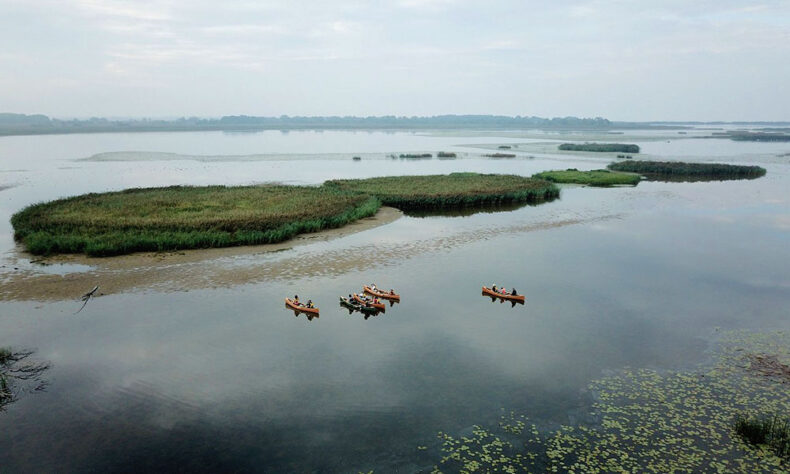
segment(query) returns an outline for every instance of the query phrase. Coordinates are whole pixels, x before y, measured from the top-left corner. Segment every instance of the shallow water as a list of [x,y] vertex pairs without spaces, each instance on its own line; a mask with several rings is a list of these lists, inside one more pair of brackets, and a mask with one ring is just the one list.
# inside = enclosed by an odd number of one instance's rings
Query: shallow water
[[[413,472],[428,468],[437,460],[436,432],[464,433],[471,425],[496,422],[502,410],[522,412],[545,428],[583,419],[590,400],[584,389],[591,379],[625,366],[664,368],[690,366],[703,359],[708,337],[718,328],[790,329],[790,165],[767,160],[768,176],[757,180],[702,183],[642,183],[634,188],[563,187],[561,199],[546,204],[467,215],[405,216],[392,223],[334,240],[310,243],[272,253],[252,253],[178,265],[162,279],[92,299],[78,315],[79,293],[72,300],[0,301],[0,345],[36,349],[35,358],[50,362],[45,393],[23,393],[0,414],[0,466],[10,471],[238,471]],[[370,132],[266,132],[235,135],[215,133],[100,135],[0,138],[0,185],[16,184],[0,193],[0,286],[17,272],[62,272],[64,279],[85,267],[42,267],[16,251],[7,217],[29,203],[83,192],[171,184],[232,184],[273,181],[312,183],[342,177],[470,171],[531,173],[554,168],[593,169],[605,165],[606,158],[569,156],[490,161],[472,147],[458,148],[469,155],[455,160],[389,161],[387,152],[454,150],[452,144],[517,143],[513,138]],[[367,320],[338,306],[336,299],[372,281],[402,293],[404,301]],[[237,161],[75,161],[96,154],[131,150],[204,155],[294,154],[304,157]],[[679,139],[666,156],[683,155],[683,143],[693,143],[688,156],[744,161],[743,154],[766,155],[761,144],[736,143],[730,153],[700,154],[695,141]],[[480,294],[480,285],[515,285],[528,298],[525,306],[494,303]],[[311,321],[285,310],[282,298],[297,293],[318,303],[322,316]],[[380,154],[353,163],[351,154]]]

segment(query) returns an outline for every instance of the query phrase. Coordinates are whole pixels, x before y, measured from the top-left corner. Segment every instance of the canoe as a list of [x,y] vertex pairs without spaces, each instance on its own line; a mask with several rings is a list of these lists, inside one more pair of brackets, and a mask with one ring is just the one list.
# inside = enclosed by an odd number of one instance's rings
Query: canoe
[[348,298],[340,297],[340,305],[349,309],[361,312],[365,314],[373,314],[379,311],[377,308],[364,306],[354,301],[349,301]]
[[354,300],[358,302],[360,305],[372,307],[377,309],[381,311],[385,311],[386,310],[386,306],[382,303],[365,302],[358,294],[354,293],[353,296]]
[[319,310],[317,307],[311,308],[304,306],[296,304],[293,300],[289,298],[285,298],[286,307],[290,308],[294,310],[302,312],[315,314],[319,314]]
[[492,290],[484,286],[483,285],[482,290],[483,295],[495,297],[511,301],[521,302],[525,302],[525,295],[517,295],[503,294]]
[[372,295],[377,297],[391,300],[400,301],[400,295],[392,293],[383,292],[376,290],[374,290],[370,287],[366,285],[363,285],[364,292]]

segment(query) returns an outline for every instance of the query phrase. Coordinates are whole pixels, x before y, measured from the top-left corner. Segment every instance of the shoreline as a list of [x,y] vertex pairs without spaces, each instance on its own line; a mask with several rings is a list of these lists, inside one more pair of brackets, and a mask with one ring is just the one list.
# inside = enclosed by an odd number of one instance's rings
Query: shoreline
[[[99,294],[108,294],[143,287],[156,287],[160,279],[153,280],[149,278],[151,272],[162,272],[166,269],[179,266],[196,264],[205,265],[224,259],[279,252],[314,243],[329,241],[379,227],[393,222],[403,216],[403,211],[383,205],[374,216],[363,218],[341,227],[303,234],[279,243],[258,245],[184,250],[165,252],[144,252],[108,257],[90,257],[83,254],[60,254],[42,257],[26,252],[20,244],[11,258],[2,263],[7,268],[20,268],[0,272],[0,299],[7,301],[52,301],[78,299],[80,295],[96,285],[100,286]],[[83,271],[56,273],[37,271],[36,264],[49,265],[76,265],[90,267]],[[26,260],[35,264],[22,264]]]

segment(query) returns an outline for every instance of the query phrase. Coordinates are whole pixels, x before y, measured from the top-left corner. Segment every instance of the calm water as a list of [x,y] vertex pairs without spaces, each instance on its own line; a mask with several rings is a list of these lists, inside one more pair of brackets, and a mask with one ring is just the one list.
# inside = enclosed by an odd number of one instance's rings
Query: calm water
[[[625,366],[666,368],[685,367],[702,361],[709,337],[719,328],[790,329],[790,164],[775,155],[790,152],[790,145],[681,140],[666,131],[666,140],[640,143],[650,154],[763,163],[769,174],[760,180],[706,183],[643,183],[635,188],[600,189],[567,187],[558,201],[501,212],[456,216],[406,216],[391,224],[327,242],[319,242],[276,253],[232,257],[222,264],[242,268],[287,265],[294,271],[243,284],[209,289],[147,288],[95,298],[76,316],[77,301],[0,301],[0,345],[36,349],[35,358],[49,363],[47,392],[23,394],[0,415],[0,471],[229,471],[418,472],[437,461],[437,432],[462,433],[474,424],[494,424],[503,410],[522,412],[545,428],[584,421],[590,400],[584,389],[590,380]],[[29,203],[82,192],[171,184],[232,184],[274,181],[312,183],[338,177],[471,171],[531,173],[547,169],[602,167],[606,159],[555,156],[510,160],[486,160],[471,144],[519,143],[515,138],[439,136],[375,132],[269,132],[257,134],[181,133],[0,138],[0,186],[14,186],[0,191],[0,277],[9,278],[13,264],[44,273],[54,271],[19,258],[11,236],[9,215]],[[337,307],[336,299],[370,281],[400,290],[403,302],[368,320]],[[139,153],[135,161],[74,161],[98,154],[129,151],[221,156],[256,156],[246,161],[151,160],[151,153]],[[515,285],[528,298],[525,306],[494,303],[480,295],[481,284]],[[311,321],[283,309],[283,297],[296,292],[319,303],[322,316]],[[459,160],[404,161],[387,159],[385,154],[423,150],[463,152]],[[64,273],[86,271],[82,265],[61,269]],[[716,151],[706,155],[699,143],[709,143]]]

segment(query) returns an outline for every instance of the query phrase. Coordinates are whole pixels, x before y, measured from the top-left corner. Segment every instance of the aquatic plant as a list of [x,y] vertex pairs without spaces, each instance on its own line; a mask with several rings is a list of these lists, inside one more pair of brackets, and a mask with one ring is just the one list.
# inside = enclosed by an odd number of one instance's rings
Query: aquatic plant
[[533,178],[543,179],[549,181],[557,183],[569,183],[603,187],[617,185],[637,185],[641,179],[640,174],[616,172],[605,170],[580,171],[574,168],[565,170],[546,171],[533,175]]
[[441,455],[434,472],[658,472],[766,472],[787,471],[790,466],[783,454],[788,440],[786,420],[777,420],[750,430],[758,434],[767,431],[775,434],[779,449],[755,449],[733,430],[733,420],[745,413],[790,413],[790,393],[783,382],[751,368],[752,354],[771,354],[783,361],[790,359],[790,334],[785,332],[764,334],[736,331],[722,335],[716,347],[713,362],[692,371],[624,370],[618,374],[593,381],[588,389],[596,397],[589,414],[599,421],[588,425],[565,426],[542,433],[525,416],[512,413],[502,418],[498,427],[474,427],[473,436],[453,436],[439,432]]
[[11,220],[15,233],[15,239],[24,243],[28,251],[35,254],[66,253],[85,253],[92,256],[106,256],[142,251],[160,251],[273,243],[289,239],[298,234],[339,227],[355,220],[375,214],[381,204],[376,198],[335,188],[296,186],[207,186],[203,187],[174,186],[161,188],[138,188],[117,192],[83,195],[30,206],[15,214]]
[[790,418],[780,418],[777,414],[771,417],[765,416],[752,418],[742,414],[737,414],[734,425],[735,432],[747,442],[757,446],[762,445],[766,446],[774,452],[777,456],[785,458],[790,458]]
[[575,151],[598,152],[611,152],[634,153],[640,153],[640,146],[633,144],[601,143],[586,143],[582,144],[574,143],[564,143],[558,146],[558,149],[564,151]]
[[767,173],[764,168],[757,166],[750,166],[710,163],[663,162],[657,161],[625,161],[608,164],[608,169],[616,171],[639,173],[644,175],[653,180],[668,179],[672,180],[741,179],[749,179],[763,176]]
[[446,209],[473,206],[507,204],[521,202],[540,202],[553,199],[559,196],[559,189],[553,184],[546,181],[514,175],[506,175],[467,173],[452,173],[447,175],[407,176],[383,177],[364,179],[327,181],[324,185],[348,191],[354,191],[375,196],[384,204],[404,210],[437,209]]
[[7,405],[16,401],[20,393],[43,391],[48,383],[42,379],[42,375],[49,367],[48,363],[26,360],[32,355],[34,351],[21,351],[8,348],[0,348],[0,411],[4,410]]

